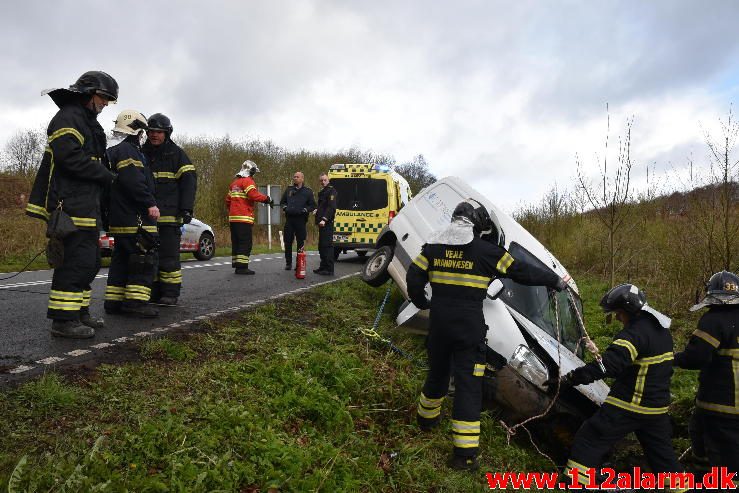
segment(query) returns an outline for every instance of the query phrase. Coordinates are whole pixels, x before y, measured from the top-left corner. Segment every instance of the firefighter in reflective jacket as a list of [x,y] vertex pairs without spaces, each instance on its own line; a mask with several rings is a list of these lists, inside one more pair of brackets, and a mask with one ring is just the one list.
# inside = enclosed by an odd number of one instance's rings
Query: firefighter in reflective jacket
[[[452,429],[454,449],[449,465],[456,469],[476,469],[479,464],[477,458],[479,443],[483,377],[486,359],[485,335],[487,331],[482,308],[489,284],[495,277],[508,277],[525,285],[545,285],[559,290],[566,289],[566,283],[553,272],[516,260],[504,248],[479,238],[480,234],[492,229],[492,222],[484,207],[464,201],[455,208],[450,226],[432,236],[409,268],[406,279],[410,299],[420,309],[430,308],[430,322],[427,347],[430,368],[418,402],[417,419],[420,427],[426,431],[433,429],[439,422],[442,403],[448,391],[451,364],[453,363],[455,390],[452,417]],[[431,285],[433,293],[430,302],[425,298],[425,286],[428,281]]]
[[191,221],[195,199],[197,180],[195,168],[184,151],[170,139],[173,129],[170,119],[161,113],[156,113],[148,118],[148,142],[142,147],[155,179],[156,191],[155,196],[161,215],[158,221],[158,229],[160,237],[158,274],[152,289],[152,301],[165,305],[176,305],[181,289],[182,277],[180,257],[181,226]]
[[709,308],[700,320],[684,351],[676,354],[674,362],[676,366],[689,369],[700,369],[699,384],[696,402],[695,418],[703,434],[703,439],[710,466],[725,467],[732,472],[739,472],[739,276],[724,270],[713,275],[708,282],[704,299],[692,307],[691,312],[705,307]]
[[252,275],[256,273],[248,267],[252,248],[252,238],[254,219],[254,205],[256,201],[272,205],[273,201],[270,197],[259,192],[252,176],[260,171],[254,161],[246,160],[230,185],[225,201],[229,211],[229,222],[231,234],[232,250],[232,266],[235,270],[235,274],[244,275]]
[[117,178],[111,188],[110,195],[108,233],[116,238],[110,265],[104,305],[107,314],[121,313],[146,318],[156,317],[159,311],[148,305],[156,264],[157,221],[159,212],[154,196],[154,179],[141,151],[141,146],[146,138],[147,120],[140,112],[125,109],[117,117],[113,131],[114,137],[123,137],[123,141],[107,150],[110,167],[117,173]]
[[[559,380],[560,390],[576,385],[585,385],[606,377],[616,378],[605,402],[580,428],[576,434],[567,465],[567,472],[571,477],[576,476],[581,486],[588,483],[588,468],[599,469],[613,445],[629,433],[634,432],[642,447],[652,472],[680,472],[684,470],[678,461],[671,442],[672,430],[668,412],[673,356],[673,341],[669,329],[671,320],[648,305],[643,291],[631,284],[621,284],[610,290],[600,301],[608,323],[614,315],[624,326],[603,354],[602,361],[605,373],[597,362],[591,362],[570,372]],[[556,377],[547,382],[550,387],[558,385]],[[673,491],[688,491],[686,489],[673,487]]]
[[101,203],[103,190],[112,182],[114,176],[105,166],[106,136],[96,117],[110,102],[115,102],[118,95],[118,83],[109,75],[98,70],[84,73],[71,87],[51,90],[47,93],[60,109],[49,123],[47,145],[26,208],[27,215],[48,221],[53,210],[60,208],[70,216],[77,229],[63,239],[63,259],[59,265],[55,265],[49,297],[47,317],[52,319],[51,333],[55,336],[74,338],[87,338],[95,336],[95,328],[103,327],[103,321],[90,317],[91,284],[100,269],[99,230],[102,226]]

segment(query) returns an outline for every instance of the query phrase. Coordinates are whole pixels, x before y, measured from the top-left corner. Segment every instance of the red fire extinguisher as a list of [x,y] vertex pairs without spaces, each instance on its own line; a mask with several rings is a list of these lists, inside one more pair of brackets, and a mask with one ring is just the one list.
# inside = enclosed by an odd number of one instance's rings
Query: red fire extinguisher
[[302,247],[298,252],[296,256],[296,264],[295,277],[298,279],[304,279],[306,275],[306,255]]

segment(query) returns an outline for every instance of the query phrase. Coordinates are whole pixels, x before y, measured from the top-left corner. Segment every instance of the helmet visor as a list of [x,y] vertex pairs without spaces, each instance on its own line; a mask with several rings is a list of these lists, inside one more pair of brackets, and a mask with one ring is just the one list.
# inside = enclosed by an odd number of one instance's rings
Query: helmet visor
[[111,104],[116,104],[117,100],[116,96],[104,90],[97,90],[96,89],[95,94],[102,98],[104,98],[107,102]]

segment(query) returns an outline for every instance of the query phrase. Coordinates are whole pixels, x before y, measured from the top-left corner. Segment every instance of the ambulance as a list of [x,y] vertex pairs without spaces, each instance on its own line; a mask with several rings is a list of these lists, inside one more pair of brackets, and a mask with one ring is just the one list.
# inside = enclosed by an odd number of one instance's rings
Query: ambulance
[[385,164],[332,164],[328,173],[330,184],[337,190],[337,209],[334,221],[334,256],[337,260],[340,253],[355,250],[359,256],[365,256],[368,250],[375,248],[378,235],[392,220],[411,197],[410,187],[404,178]]

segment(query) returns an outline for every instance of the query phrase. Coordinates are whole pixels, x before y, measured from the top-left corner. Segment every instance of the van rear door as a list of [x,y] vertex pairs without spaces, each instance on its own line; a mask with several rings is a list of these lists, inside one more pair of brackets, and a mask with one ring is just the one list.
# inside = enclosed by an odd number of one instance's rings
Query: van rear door
[[334,232],[334,241],[338,243],[344,242],[373,244],[378,233],[387,223],[388,193],[388,182],[384,179],[340,177],[331,177],[331,184],[337,191],[337,209]]

